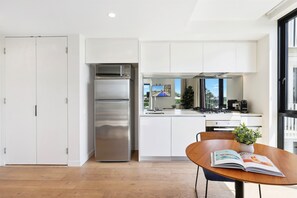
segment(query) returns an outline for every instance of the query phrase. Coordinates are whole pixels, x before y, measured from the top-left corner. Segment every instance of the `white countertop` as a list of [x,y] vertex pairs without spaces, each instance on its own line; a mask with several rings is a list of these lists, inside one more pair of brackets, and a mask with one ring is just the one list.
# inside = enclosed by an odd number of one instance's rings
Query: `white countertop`
[[192,116],[205,117],[205,114],[203,114],[199,112],[191,110],[181,109],[164,109],[166,110],[162,110],[163,114],[149,114],[145,113],[148,111],[144,110],[144,112],[139,116],[146,117],[175,117]]
[[239,112],[225,113],[201,113],[193,110],[181,109],[164,109],[166,110],[162,110],[163,114],[149,114],[145,113],[148,111],[144,110],[144,112],[139,116],[144,117],[206,117],[206,120],[216,120],[220,119],[225,120],[237,120],[241,118],[239,117],[258,117],[262,116],[262,114],[252,113],[248,113],[244,114]]

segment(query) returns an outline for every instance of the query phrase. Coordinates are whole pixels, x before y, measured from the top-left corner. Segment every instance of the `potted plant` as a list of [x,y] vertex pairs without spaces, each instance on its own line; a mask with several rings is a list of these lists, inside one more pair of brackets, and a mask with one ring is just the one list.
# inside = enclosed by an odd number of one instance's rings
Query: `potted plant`
[[193,108],[194,98],[194,92],[192,86],[188,86],[185,90],[184,94],[183,94],[181,102],[183,107],[185,108],[183,109],[188,109]]
[[254,152],[254,148],[253,144],[256,142],[257,138],[263,137],[262,136],[258,129],[255,130],[247,128],[244,122],[240,126],[236,127],[234,131],[232,132],[235,136],[236,141],[240,143],[240,151],[243,152],[248,152],[252,153]]

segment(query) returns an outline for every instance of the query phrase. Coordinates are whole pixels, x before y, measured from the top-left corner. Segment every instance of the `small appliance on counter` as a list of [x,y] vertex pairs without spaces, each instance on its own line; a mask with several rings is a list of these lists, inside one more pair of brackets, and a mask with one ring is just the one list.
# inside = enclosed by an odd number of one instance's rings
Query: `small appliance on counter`
[[231,99],[233,100],[228,100],[228,110],[235,110],[233,111],[238,110],[239,110],[239,101],[235,100],[237,99]]
[[248,113],[248,109],[247,100],[241,100],[239,104],[241,104],[239,106],[241,107],[239,108],[241,113]]

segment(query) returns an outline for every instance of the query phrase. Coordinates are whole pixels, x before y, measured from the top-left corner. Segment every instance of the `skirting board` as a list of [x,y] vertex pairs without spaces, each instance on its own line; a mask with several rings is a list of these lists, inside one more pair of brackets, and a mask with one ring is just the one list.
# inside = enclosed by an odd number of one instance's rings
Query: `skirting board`
[[81,161],[75,160],[77,161],[68,161],[68,166],[71,167],[80,167],[86,162],[93,156],[95,151],[93,150],[91,151],[90,151],[87,157]]

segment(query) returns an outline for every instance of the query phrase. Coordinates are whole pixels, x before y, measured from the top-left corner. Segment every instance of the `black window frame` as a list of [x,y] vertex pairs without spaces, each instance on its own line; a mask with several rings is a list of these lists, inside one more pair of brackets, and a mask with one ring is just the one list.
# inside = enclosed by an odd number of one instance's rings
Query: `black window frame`
[[[224,79],[218,78],[214,78],[217,79],[218,79],[219,91],[218,89],[219,94],[218,92],[219,105],[219,109],[221,109],[225,107],[226,109],[226,106],[224,106]],[[205,85],[205,81],[207,78],[205,79],[200,79],[200,107],[202,108],[206,108],[205,95],[206,92],[204,91],[206,90]]]
[[[277,89],[278,97],[278,122],[277,143],[277,147],[284,150],[284,117],[290,117],[297,118],[297,111],[291,110],[287,110],[287,101],[288,85],[287,81],[288,77],[288,49],[289,45],[288,40],[288,22],[293,19],[297,17],[297,8],[285,16],[278,20],[278,75],[278,91]],[[296,39],[294,35],[293,37],[294,41]],[[296,44],[296,41],[293,42]]]

